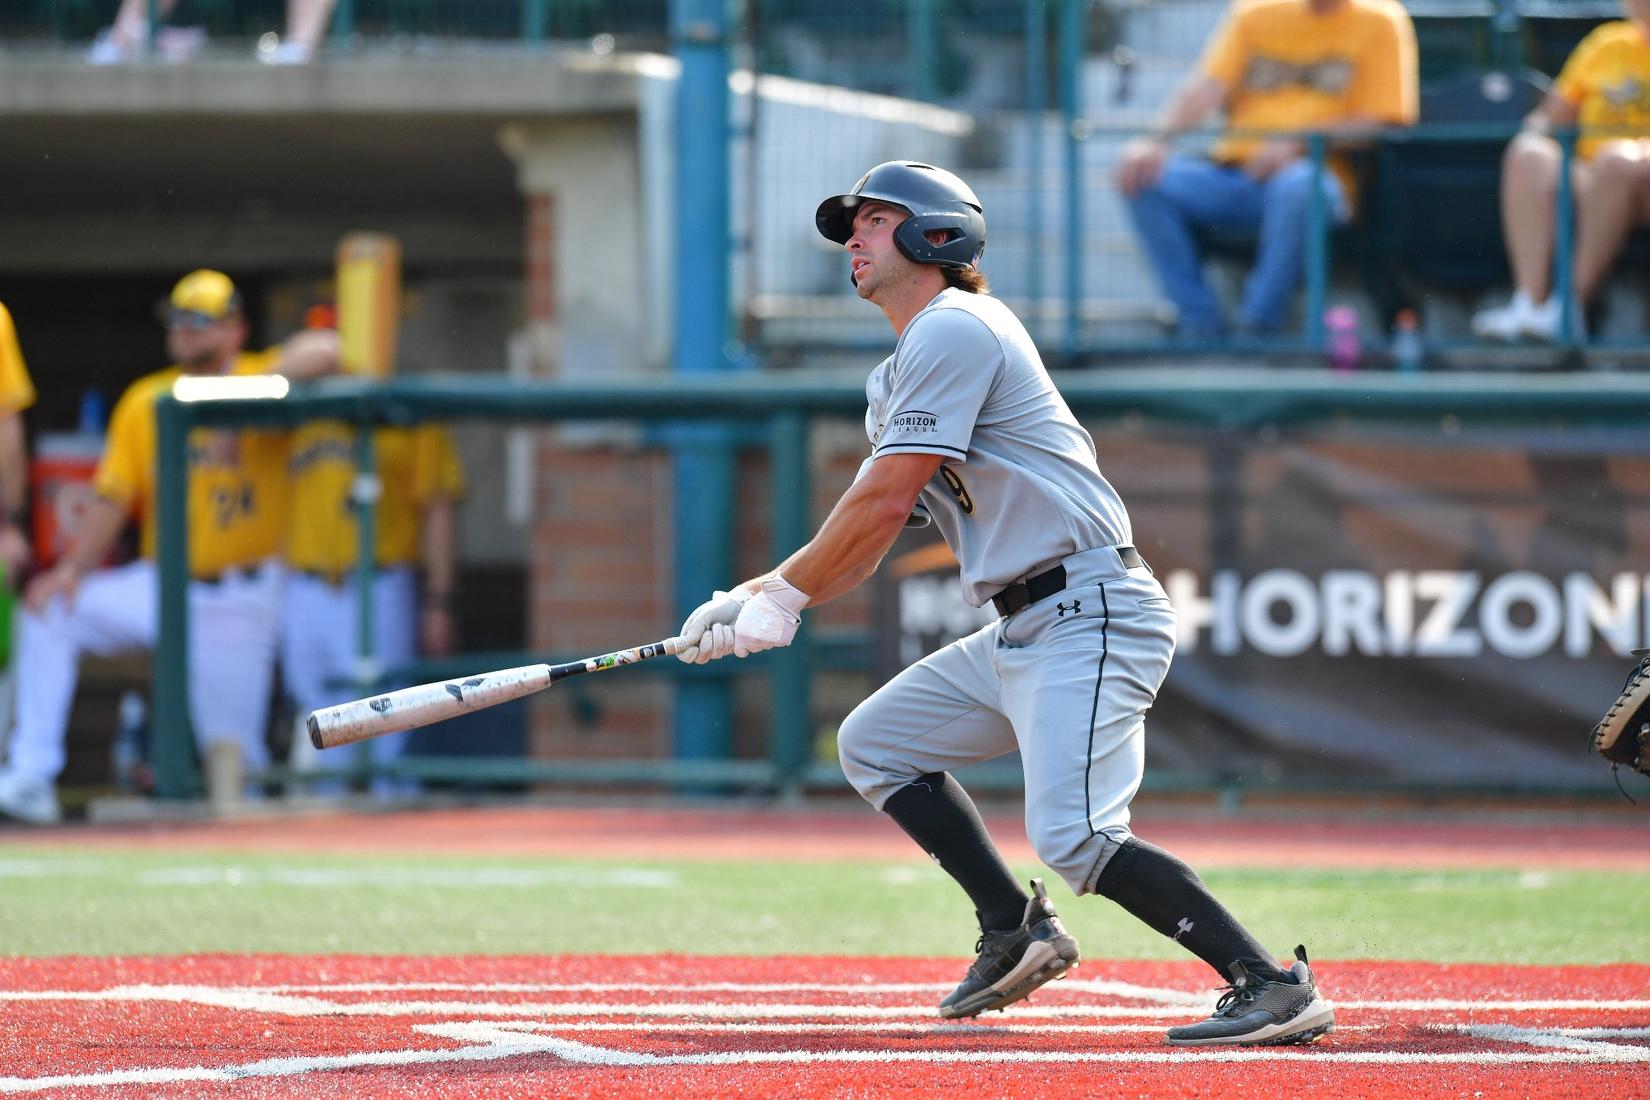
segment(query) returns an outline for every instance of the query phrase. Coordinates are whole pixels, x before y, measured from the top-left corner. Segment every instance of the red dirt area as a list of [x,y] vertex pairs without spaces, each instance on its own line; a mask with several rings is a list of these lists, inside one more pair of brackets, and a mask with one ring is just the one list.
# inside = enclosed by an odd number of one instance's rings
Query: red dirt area
[[[915,849],[887,819],[863,806],[735,808],[670,804],[482,807],[361,814],[272,812],[240,820],[67,827],[12,833],[14,844],[300,851],[474,853],[637,859],[905,860]],[[1139,835],[1168,848],[1196,867],[1231,866],[1582,869],[1650,872],[1650,814],[1608,814],[1574,817],[1551,813],[1473,817],[1464,813],[1410,814],[1247,813],[1234,815],[1147,804],[1136,807],[1134,826]],[[987,814],[989,828],[1012,860],[1034,860],[1018,815]]]
[[1650,1096],[1650,966],[1522,967],[1324,962],[1318,978],[1337,1006],[1337,1030],[1310,1048],[1180,1050],[1163,1045],[1162,1028],[1205,1014],[1213,1000],[1206,973],[1195,962],[1091,963],[1022,1004],[978,1021],[941,1022],[933,1005],[956,978],[954,961],[930,959],[602,957],[315,958],[209,956],[189,958],[0,959],[0,1092],[90,1096],[692,1096],[957,1094],[1038,1097],[1090,1094],[1159,1098],[1227,1093],[1246,1081],[1268,1095],[1357,1097]]

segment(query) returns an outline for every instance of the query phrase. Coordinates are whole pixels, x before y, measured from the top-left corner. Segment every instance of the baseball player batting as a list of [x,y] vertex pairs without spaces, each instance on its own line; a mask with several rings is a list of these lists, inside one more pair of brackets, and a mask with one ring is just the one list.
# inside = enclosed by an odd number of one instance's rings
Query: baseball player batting
[[1133,543],[1126,507],[1098,469],[1094,443],[1059,395],[1022,323],[989,292],[977,265],[987,238],[982,206],[968,185],[950,172],[911,161],[873,167],[849,193],[824,199],[815,216],[820,233],[846,248],[857,294],[884,310],[897,336],[896,349],[869,375],[866,427],[873,451],[814,538],[774,570],[706,600],[684,623],[681,659],[695,663],[787,645],[805,608],[839,597],[871,574],[905,524],[930,518],[958,558],[967,601],[997,608],[998,620],[909,667],[856,708],[838,730],[844,774],[871,804],[890,815],[968,893],[981,925],[976,961],[938,1010],[943,1017],[970,1017],[1020,1000],[1079,963],[1079,945],[1062,925],[1039,879],[1025,893],[993,844],[971,799],[949,771],[1019,750],[1025,771],[1026,829],[1039,857],[1078,894],[1100,894],[1205,960],[1229,985],[1210,1018],[1168,1030],[1167,1042],[1179,1045],[1305,1043],[1332,1029],[1334,1012],[1317,990],[1302,947],[1288,970],[1228,912],[1184,862],[1131,834],[1129,807],[1144,772],[1144,719],[1167,672],[1175,643],[1175,612]]

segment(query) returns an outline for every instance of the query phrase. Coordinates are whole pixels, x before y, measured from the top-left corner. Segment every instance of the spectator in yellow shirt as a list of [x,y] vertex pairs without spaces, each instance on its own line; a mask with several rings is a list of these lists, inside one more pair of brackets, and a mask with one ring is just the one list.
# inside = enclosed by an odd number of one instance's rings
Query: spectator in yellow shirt
[[[1220,306],[1203,276],[1195,232],[1199,229],[1257,234],[1259,247],[1236,314],[1239,332],[1266,335],[1285,329],[1303,264],[1307,218],[1316,176],[1299,131],[1328,131],[1339,143],[1366,140],[1384,127],[1412,125],[1419,109],[1414,25],[1398,0],[1236,0],[1207,46],[1196,71],[1171,98],[1153,135],[1128,143],[1121,156],[1116,179],[1163,290],[1176,307],[1179,332],[1193,339],[1220,338],[1228,329]],[[1203,125],[1217,110],[1224,110],[1229,133],[1204,157],[1170,155],[1170,144],[1177,134]],[[1351,218],[1354,196],[1347,166],[1337,159],[1319,182],[1330,220],[1342,224]]]
[[[305,332],[269,352],[245,352],[248,329],[239,292],[224,273],[198,269],[177,282],[164,309],[168,350],[177,365],[135,381],[115,406],[94,484],[96,494],[61,561],[32,580],[24,592],[25,611],[18,619],[16,716],[6,764],[0,771],[0,814],[39,824],[56,821],[60,812],[53,784],[65,761],[64,745],[81,652],[104,654],[154,647],[158,625],[155,495],[156,437],[155,401],[182,376],[281,374],[299,380],[332,371],[339,358],[336,332]],[[259,769],[268,763],[265,735],[276,647],[281,542],[286,521],[285,433],[198,429],[190,434],[188,496],[190,715],[214,800],[228,803],[240,798],[242,768]],[[130,517],[141,523],[141,558],[108,570],[98,568]]]
[[1510,143],[1502,164],[1502,221],[1516,289],[1508,305],[1479,313],[1473,320],[1474,332],[1488,339],[1553,341],[1559,337],[1563,302],[1552,286],[1557,186],[1564,156],[1551,131],[1561,127],[1580,126],[1572,172],[1575,243],[1572,270],[1572,333],[1584,337],[1583,310],[1592,301],[1634,227],[1650,225],[1650,0],[1623,0],[1628,19],[1600,25],[1581,42],[1567,60],[1550,94],[1525,121],[1523,132]]
[[27,459],[22,413],[34,403],[36,395],[21,352],[13,320],[5,306],[0,303],[0,561],[5,567],[5,583],[13,586],[31,558],[26,509]]

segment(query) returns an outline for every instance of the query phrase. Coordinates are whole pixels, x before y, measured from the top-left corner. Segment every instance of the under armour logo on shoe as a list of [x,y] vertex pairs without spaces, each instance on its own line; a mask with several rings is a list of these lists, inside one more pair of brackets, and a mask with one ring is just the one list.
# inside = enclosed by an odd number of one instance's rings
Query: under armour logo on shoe
[[1081,609],[1080,601],[1074,599],[1072,605],[1068,606],[1062,602],[1057,605],[1057,610],[1059,617],[1063,618],[1068,611],[1072,613],[1080,613]]
[[1184,917],[1179,920],[1177,927],[1177,931],[1172,938],[1176,942],[1180,941],[1181,937],[1194,928],[1194,922]]

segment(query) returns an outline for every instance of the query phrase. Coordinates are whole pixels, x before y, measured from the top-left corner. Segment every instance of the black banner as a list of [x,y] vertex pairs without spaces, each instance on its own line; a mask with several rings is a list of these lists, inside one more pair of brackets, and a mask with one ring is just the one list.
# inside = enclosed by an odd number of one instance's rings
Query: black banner
[[[1180,617],[1179,647],[1169,680],[1149,720],[1148,763],[1154,770],[1212,779],[1576,787],[1608,784],[1608,770],[1587,749],[1587,736],[1633,663],[1627,651],[1646,642],[1650,602],[1650,440],[1632,433],[1348,425],[1325,430],[1244,434],[1115,424],[1093,426],[1103,469],[1129,505],[1137,545],[1168,591]],[[890,593],[881,654],[889,673],[990,618],[963,605],[949,552],[929,533],[903,540],[883,570]]]

